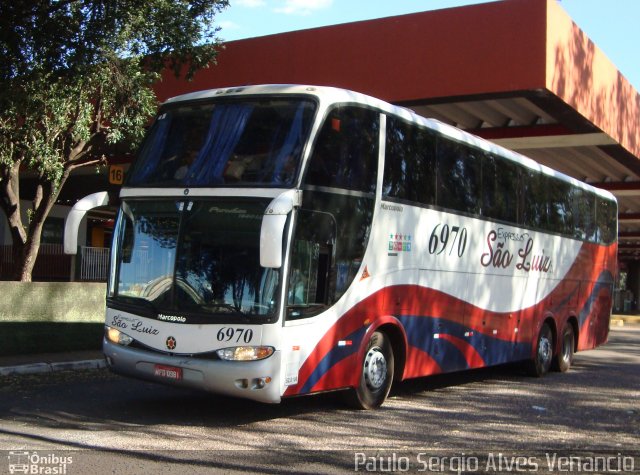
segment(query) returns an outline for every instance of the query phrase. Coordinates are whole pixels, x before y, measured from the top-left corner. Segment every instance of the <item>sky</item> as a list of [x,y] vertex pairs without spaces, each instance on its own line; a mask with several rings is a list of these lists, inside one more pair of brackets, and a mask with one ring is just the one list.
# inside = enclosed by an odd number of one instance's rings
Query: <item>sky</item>
[[[230,0],[230,7],[216,16],[220,29],[219,38],[229,41],[309,28],[453,7],[490,2],[484,0]],[[560,4],[583,31],[609,58],[639,92],[640,88],[640,0],[558,0]]]

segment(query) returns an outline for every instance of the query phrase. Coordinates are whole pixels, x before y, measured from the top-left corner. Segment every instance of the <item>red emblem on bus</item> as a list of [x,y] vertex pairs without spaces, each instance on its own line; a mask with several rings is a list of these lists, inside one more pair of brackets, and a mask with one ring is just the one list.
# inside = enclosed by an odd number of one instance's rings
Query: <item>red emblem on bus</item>
[[166,346],[169,350],[173,350],[176,348],[177,344],[176,340],[173,336],[169,336],[166,340]]

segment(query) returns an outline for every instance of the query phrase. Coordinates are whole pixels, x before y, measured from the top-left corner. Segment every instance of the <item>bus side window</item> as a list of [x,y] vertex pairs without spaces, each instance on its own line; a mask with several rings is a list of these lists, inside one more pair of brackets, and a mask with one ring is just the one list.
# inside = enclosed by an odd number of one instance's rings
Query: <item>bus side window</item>
[[376,183],[379,136],[379,114],[375,111],[359,107],[344,106],[332,110],[327,117],[318,137],[305,179],[305,183],[318,186],[342,188],[365,192],[375,192]]
[[574,218],[573,237],[583,240],[594,241],[596,236],[595,209],[595,194],[578,188],[573,188],[568,198],[570,202],[571,213]]
[[320,312],[330,303],[334,278],[332,268],[336,230],[335,220],[329,213],[313,212],[301,209],[298,213],[298,221],[292,246],[290,271],[289,275],[287,299],[288,309],[287,318],[292,319],[310,317]]
[[413,203],[419,203],[425,205],[435,205],[436,166],[435,157],[436,140],[433,132],[425,128],[419,128],[388,115],[387,124],[386,145],[383,188],[382,193],[384,198],[394,198]]
[[521,195],[520,174],[520,169],[515,163],[500,157],[489,154],[484,154],[482,164],[483,209],[482,210],[483,216],[498,220],[514,223],[519,223],[519,196]]
[[574,221],[569,199],[571,188],[570,184],[563,181],[549,179],[549,188],[547,194],[549,202],[549,213],[548,217],[549,223],[549,231],[574,237]]
[[547,190],[548,178],[538,172],[527,169],[522,169],[522,207],[521,222],[525,227],[546,229],[548,228],[547,217]]
[[480,209],[480,197],[481,175],[480,168],[481,157],[477,150],[464,144],[447,139],[439,139],[437,143],[437,188],[436,201],[438,206],[472,214],[478,213]]
[[597,242],[601,244],[610,244],[616,240],[617,234],[617,208],[615,202],[598,197],[596,206],[597,214]]

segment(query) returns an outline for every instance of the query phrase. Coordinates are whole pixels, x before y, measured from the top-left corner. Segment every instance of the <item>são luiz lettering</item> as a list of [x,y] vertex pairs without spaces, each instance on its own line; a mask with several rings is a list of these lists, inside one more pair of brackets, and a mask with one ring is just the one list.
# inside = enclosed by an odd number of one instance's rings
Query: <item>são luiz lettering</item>
[[540,254],[535,255],[532,253],[534,242],[533,238],[529,237],[524,246],[519,249],[515,254],[511,253],[509,249],[505,249],[505,241],[501,242],[497,242],[498,234],[495,230],[491,230],[487,236],[486,244],[488,248],[487,252],[483,253],[480,260],[481,264],[485,267],[489,267],[506,269],[512,267],[515,261],[515,268],[522,271],[548,273],[552,267],[552,262],[550,256],[546,256],[543,249]]

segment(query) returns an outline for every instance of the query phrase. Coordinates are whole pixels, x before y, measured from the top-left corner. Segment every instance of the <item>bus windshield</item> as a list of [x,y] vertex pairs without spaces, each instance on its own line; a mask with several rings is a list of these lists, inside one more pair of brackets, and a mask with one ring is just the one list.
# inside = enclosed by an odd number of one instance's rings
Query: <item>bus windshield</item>
[[120,212],[116,250],[116,275],[110,291],[112,302],[136,306],[150,316],[157,318],[168,315],[192,315],[191,322],[200,317],[209,322],[216,314],[219,318],[247,318],[258,317],[263,321],[274,315],[276,308],[276,293],[279,282],[279,270],[260,267],[259,240],[262,216],[270,200],[235,200],[166,200],[124,201]]
[[292,186],[299,170],[303,148],[309,134],[315,109],[314,101],[295,98],[285,98],[255,99],[240,98],[232,100],[227,99],[214,102],[200,102],[177,106],[168,106],[161,110],[140,151],[134,167],[129,177],[128,186],[196,187],[231,186]]

